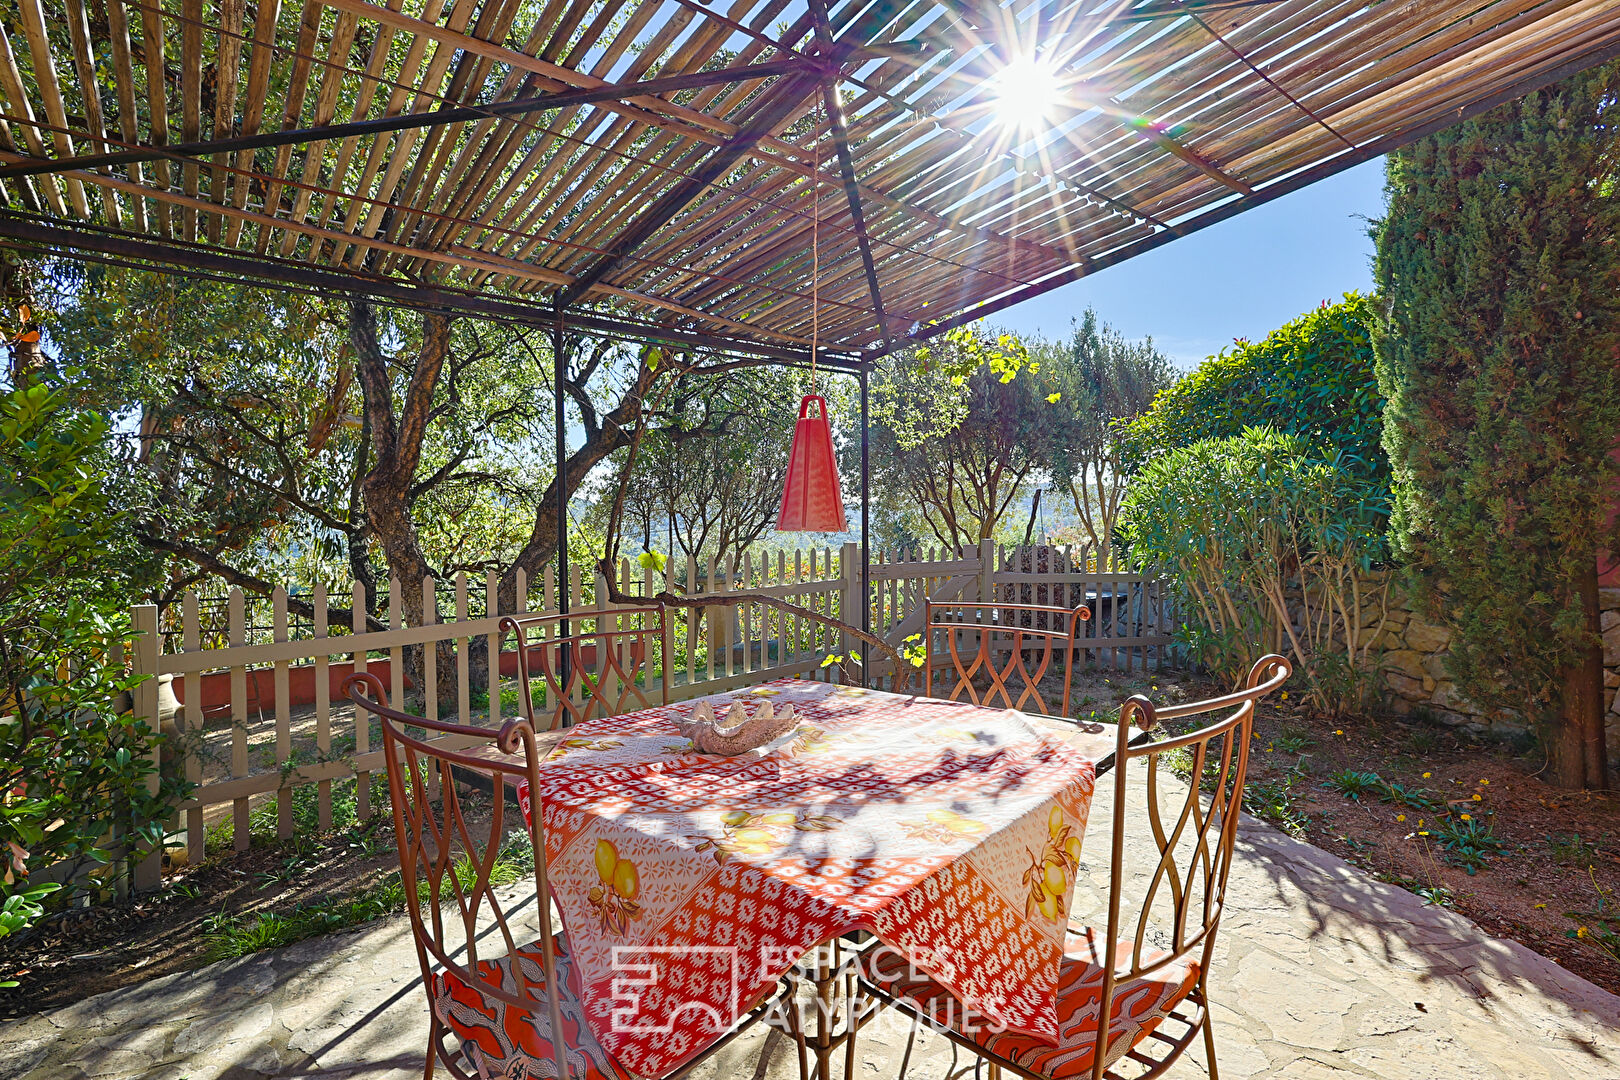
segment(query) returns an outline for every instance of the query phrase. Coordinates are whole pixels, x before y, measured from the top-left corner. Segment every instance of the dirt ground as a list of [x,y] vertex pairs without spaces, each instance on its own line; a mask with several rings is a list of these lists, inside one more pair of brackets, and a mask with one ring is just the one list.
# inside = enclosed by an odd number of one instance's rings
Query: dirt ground
[[[370,822],[353,822],[324,834],[304,830],[289,842],[274,839],[274,803],[267,798],[254,816],[253,847],[240,853],[232,850],[228,831],[210,832],[208,860],[196,867],[165,868],[163,889],[132,904],[107,904],[57,917],[0,947],[0,971],[19,985],[0,989],[0,1019],[29,1015],[127,985],[199,966],[217,958],[224,923],[240,928],[265,913],[284,917],[301,908],[374,894],[382,882],[398,876],[399,866],[383,783],[373,788],[373,805],[379,809]],[[488,794],[463,788],[461,803],[473,836],[481,836],[491,818]],[[352,804],[340,789],[334,802],[339,819]],[[508,813],[503,832],[510,834],[519,815]]]
[[[1313,715],[1292,700],[1276,700],[1258,710],[1249,804],[1271,822],[1393,883],[1465,914],[1493,934],[1518,940],[1604,988],[1620,993],[1620,959],[1610,953],[1620,931],[1620,795],[1559,792],[1536,779],[1543,760],[1533,747],[1473,741],[1439,725],[1389,718],[1338,720]],[[360,894],[398,869],[390,827],[384,816],[319,835],[307,833],[284,843],[256,831],[253,849],[237,854],[225,843],[201,865],[168,871],[164,890],[131,906],[108,905],[60,917],[0,948],[0,967],[20,985],[0,991],[0,1018],[23,1015],[208,962],[222,920]],[[1077,717],[1112,720],[1125,697],[1138,692],[1169,703],[1209,696],[1220,688],[1186,673],[1101,670],[1077,676],[1072,699]],[[1441,821],[1457,825],[1463,813],[1494,837],[1471,873],[1435,838]],[[1363,775],[1376,776],[1444,809],[1438,813],[1387,800]]]
[[[1314,715],[1296,699],[1269,701],[1258,709],[1249,780],[1249,805],[1269,822],[1343,858],[1374,875],[1466,915],[1494,935],[1517,940],[1605,989],[1620,992],[1620,793],[1560,792],[1537,779],[1546,759],[1528,739],[1517,745],[1474,740],[1438,723],[1391,717],[1330,718]],[[1136,692],[1172,703],[1215,695],[1221,688],[1199,677],[1170,672],[1126,674],[1105,671],[1077,678],[1074,696],[1078,716],[1114,717],[1122,700]],[[1497,842],[1479,844],[1480,860],[1463,859],[1439,840],[1447,825],[1467,829],[1471,822]],[[1367,773],[1441,807],[1440,813],[1385,798],[1387,791],[1367,785],[1370,779]],[[1475,861],[1474,874],[1460,863]]]

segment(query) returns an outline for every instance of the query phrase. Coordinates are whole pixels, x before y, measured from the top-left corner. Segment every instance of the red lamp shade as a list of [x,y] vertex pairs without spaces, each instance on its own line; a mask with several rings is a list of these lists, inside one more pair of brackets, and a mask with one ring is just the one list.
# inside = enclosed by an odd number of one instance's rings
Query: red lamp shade
[[825,399],[818,395],[807,395],[802,399],[793,440],[784,491],[775,527],[781,532],[841,532],[848,529]]

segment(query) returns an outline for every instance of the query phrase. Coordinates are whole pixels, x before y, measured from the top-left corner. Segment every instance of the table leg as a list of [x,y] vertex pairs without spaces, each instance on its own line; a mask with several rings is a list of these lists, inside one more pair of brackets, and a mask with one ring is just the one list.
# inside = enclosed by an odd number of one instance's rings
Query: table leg
[[844,1051],[846,1077],[855,1077],[856,1033],[866,1017],[853,960],[839,940],[818,945],[812,957],[803,962],[802,971],[810,983],[809,1005],[815,1012],[814,1024],[805,1024],[803,1017],[804,1001],[796,999],[788,1017],[799,1054],[800,1080],[832,1080],[831,1062],[841,1047]]

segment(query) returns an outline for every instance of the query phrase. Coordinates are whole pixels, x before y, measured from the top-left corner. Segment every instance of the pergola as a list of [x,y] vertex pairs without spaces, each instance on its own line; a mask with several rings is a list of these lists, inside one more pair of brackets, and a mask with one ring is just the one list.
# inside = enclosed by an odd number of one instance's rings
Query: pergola
[[[858,0],[259,0],[15,0],[19,17],[0,28],[1,243],[530,323],[802,363],[812,339],[811,230],[819,219],[819,362],[845,369],[1004,308],[1223,219],[1620,53],[1620,3],[1591,0]],[[1008,84],[1025,92],[1009,117]]]
[[[1620,54],[1620,0],[386,0],[15,0],[17,17],[0,23],[0,245],[589,333],[798,364],[866,374],[875,359],[1139,254]],[[564,439],[559,373],[559,468]]]

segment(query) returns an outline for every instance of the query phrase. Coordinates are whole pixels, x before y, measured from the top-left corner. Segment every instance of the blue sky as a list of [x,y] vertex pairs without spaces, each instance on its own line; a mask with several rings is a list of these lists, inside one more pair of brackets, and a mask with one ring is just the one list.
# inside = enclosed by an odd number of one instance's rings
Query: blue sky
[[1371,246],[1365,219],[1378,216],[1382,209],[1383,161],[1379,158],[1006,311],[993,321],[1022,333],[1065,336],[1071,319],[1089,306],[1129,337],[1150,336],[1184,369],[1241,337],[1257,339],[1306,310],[1352,289],[1371,290]]

